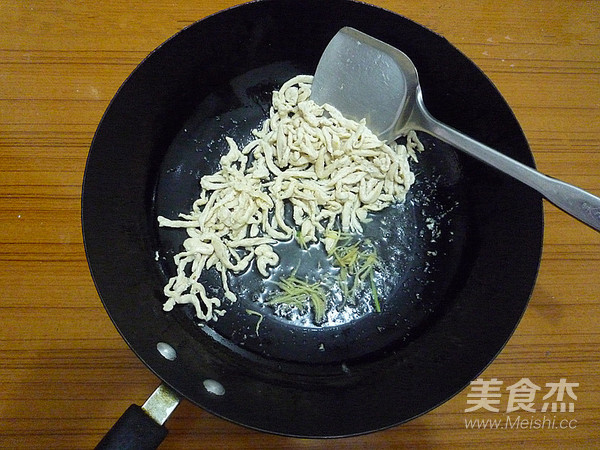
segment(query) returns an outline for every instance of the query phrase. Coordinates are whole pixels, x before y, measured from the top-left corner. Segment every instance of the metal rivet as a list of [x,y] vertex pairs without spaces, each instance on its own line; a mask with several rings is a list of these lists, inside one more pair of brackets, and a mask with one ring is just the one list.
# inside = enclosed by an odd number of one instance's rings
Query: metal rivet
[[166,359],[170,361],[171,361],[175,360],[177,356],[176,352],[174,348],[168,344],[164,342],[159,342],[156,347],[159,353]]
[[206,390],[210,393],[215,395],[220,396],[225,394],[225,390],[224,386],[220,383],[214,380],[210,379],[206,379],[202,382]]

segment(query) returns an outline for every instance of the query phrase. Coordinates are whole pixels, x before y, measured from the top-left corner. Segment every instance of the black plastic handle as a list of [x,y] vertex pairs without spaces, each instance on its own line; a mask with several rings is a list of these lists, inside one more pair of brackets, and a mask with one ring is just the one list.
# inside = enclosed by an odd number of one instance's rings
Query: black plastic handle
[[103,438],[96,447],[96,449],[105,450],[111,449],[130,450],[153,450],[158,448],[169,432],[166,427],[155,422],[140,406],[133,404],[128,408]]

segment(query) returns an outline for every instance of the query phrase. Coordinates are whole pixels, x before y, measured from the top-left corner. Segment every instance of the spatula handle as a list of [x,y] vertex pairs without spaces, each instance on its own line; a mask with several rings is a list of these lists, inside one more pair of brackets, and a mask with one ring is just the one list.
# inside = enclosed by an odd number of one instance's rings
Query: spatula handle
[[556,206],[594,229],[600,232],[600,198],[580,188],[540,173],[532,168],[513,159],[467,136],[432,117],[424,107],[422,101],[418,101],[420,109],[420,117],[413,121],[419,128],[443,141],[533,188]]

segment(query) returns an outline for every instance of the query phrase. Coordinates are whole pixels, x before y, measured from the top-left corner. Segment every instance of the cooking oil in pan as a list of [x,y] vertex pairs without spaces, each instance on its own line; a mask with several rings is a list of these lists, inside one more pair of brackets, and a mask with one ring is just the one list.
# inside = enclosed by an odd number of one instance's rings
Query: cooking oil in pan
[[[386,308],[385,301],[389,298],[408,268],[414,252],[416,224],[413,209],[402,204],[398,204],[371,216],[372,220],[364,225],[364,233],[351,237],[349,242],[361,245],[368,241],[368,246],[377,256],[377,262],[373,268],[372,279],[368,277],[361,282],[352,278],[344,279],[340,277],[340,269],[332,256],[328,256],[322,243],[314,244],[304,249],[294,240],[277,244],[274,249],[280,257],[280,263],[272,269],[269,278],[264,279],[252,269],[240,276],[232,277],[231,284],[243,300],[250,300],[271,309],[275,318],[300,327],[328,327],[342,325],[358,319],[377,310]],[[291,276],[310,284],[316,283],[321,287],[326,299],[326,310],[323,320],[317,323],[313,309],[309,301],[304,308],[285,304],[267,305],[279,292],[278,282]],[[350,283],[351,293],[342,286],[344,282]]]

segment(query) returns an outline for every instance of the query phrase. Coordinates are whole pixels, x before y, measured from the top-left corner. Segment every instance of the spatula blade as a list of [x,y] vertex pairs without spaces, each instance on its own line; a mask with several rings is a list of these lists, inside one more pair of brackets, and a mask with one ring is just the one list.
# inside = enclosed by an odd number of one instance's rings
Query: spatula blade
[[318,64],[313,81],[311,98],[318,104],[328,103],[342,112],[345,117],[358,121],[364,118],[369,128],[379,137],[388,138],[400,116],[407,98],[407,85],[404,73],[394,54],[396,49],[370,36],[346,26],[334,36],[326,48]]

